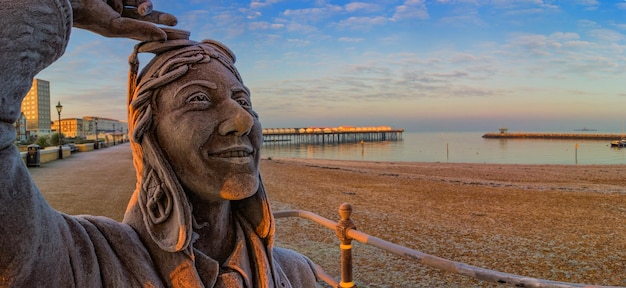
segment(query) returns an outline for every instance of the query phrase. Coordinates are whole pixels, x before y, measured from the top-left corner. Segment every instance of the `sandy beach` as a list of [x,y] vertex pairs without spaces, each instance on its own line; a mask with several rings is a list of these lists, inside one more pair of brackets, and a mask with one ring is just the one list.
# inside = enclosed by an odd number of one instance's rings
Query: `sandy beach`
[[[300,209],[310,211],[335,221],[339,219],[337,208],[344,202],[352,204],[354,212],[352,218],[361,232],[432,255],[488,269],[543,279],[600,285],[626,286],[626,165],[510,165],[423,163],[402,163],[285,159],[262,159],[261,174],[274,210]],[[127,202],[134,188],[134,173],[127,145],[123,145],[94,152],[76,154],[69,158],[30,169],[36,183],[53,207],[69,214],[90,214],[107,216],[120,220]],[[439,271],[366,245],[354,243],[354,279],[359,287],[493,287],[497,285]],[[308,256],[332,275],[339,277],[339,243],[334,232],[306,219],[277,219],[277,246],[292,248]],[[59,181],[61,175],[73,173],[72,168],[83,172]]]
[[[626,166],[510,165],[424,163],[392,163],[286,159],[275,159],[262,161],[262,175],[275,209],[298,209],[311,211],[333,220],[338,220],[337,207],[346,201],[354,206],[353,220],[361,232],[432,255],[488,269],[542,279],[600,285],[626,286],[626,176]],[[486,287],[497,286],[429,268],[375,248],[357,243],[354,249],[354,279],[360,287]],[[333,232],[306,220],[278,219],[278,245],[290,247],[307,255],[333,275],[339,275],[339,243]]]

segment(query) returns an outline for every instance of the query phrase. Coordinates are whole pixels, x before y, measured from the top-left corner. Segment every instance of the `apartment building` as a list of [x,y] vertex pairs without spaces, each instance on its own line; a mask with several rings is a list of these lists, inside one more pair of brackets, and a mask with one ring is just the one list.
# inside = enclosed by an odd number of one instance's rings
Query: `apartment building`
[[51,134],[51,118],[50,95],[50,82],[45,80],[38,79],[34,79],[31,88],[21,104],[21,111],[24,115],[26,119],[26,131],[29,136],[46,136]]

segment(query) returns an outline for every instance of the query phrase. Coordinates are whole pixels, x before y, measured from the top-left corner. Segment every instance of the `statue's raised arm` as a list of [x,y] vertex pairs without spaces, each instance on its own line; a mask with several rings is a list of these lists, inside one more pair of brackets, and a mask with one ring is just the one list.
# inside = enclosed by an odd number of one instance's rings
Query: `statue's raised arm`
[[[16,134],[13,124],[18,119],[22,101],[31,86],[33,77],[60,57],[65,51],[73,24],[108,37],[127,37],[140,40],[165,39],[165,34],[153,24],[174,25],[177,18],[165,13],[151,12],[151,1],[53,0],[0,0],[0,108],[0,287],[98,287],[106,283],[119,287],[142,286],[148,283],[162,283],[153,272],[140,272],[132,278],[114,277],[108,267],[120,267],[122,260],[110,257],[111,252],[122,253],[129,251],[114,250],[95,239],[104,239],[97,228],[86,219],[71,218],[51,209],[33,182],[14,143]],[[113,235],[124,238],[130,243],[140,243],[133,231],[121,226]],[[133,254],[143,260],[150,260],[146,253]],[[141,269],[146,268],[124,265],[124,269]],[[112,278],[105,281],[100,279],[108,275]],[[150,267],[151,261],[144,261],[146,267]],[[110,222],[101,220],[101,225]],[[139,12],[131,10],[133,5]]]

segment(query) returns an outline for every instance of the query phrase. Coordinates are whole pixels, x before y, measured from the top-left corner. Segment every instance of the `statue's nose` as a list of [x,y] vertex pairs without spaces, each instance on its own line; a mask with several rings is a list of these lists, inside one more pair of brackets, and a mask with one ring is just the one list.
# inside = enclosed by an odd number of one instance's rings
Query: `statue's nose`
[[254,120],[251,114],[247,111],[237,104],[233,104],[237,106],[232,109],[226,109],[232,111],[224,111],[229,114],[227,114],[226,119],[221,123],[219,127],[219,131],[220,135],[227,135],[233,133],[238,136],[243,136],[249,134],[254,124]]

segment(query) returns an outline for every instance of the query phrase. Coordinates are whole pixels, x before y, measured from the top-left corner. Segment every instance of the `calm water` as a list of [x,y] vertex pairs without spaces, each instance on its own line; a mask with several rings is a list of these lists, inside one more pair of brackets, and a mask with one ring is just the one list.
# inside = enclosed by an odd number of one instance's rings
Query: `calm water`
[[368,142],[362,144],[298,145],[291,145],[285,142],[278,144],[264,144],[262,151],[262,157],[279,157],[374,161],[434,162],[481,163],[522,164],[626,164],[626,148],[611,148],[608,141],[558,140],[523,139],[485,139],[481,137],[484,133],[480,132],[426,133],[410,133],[404,132],[402,141],[374,142]]

